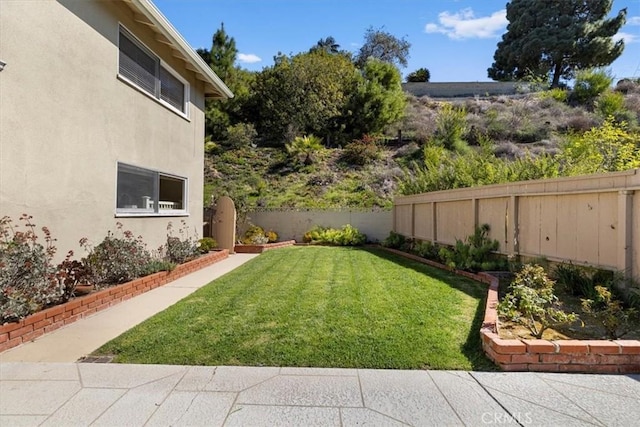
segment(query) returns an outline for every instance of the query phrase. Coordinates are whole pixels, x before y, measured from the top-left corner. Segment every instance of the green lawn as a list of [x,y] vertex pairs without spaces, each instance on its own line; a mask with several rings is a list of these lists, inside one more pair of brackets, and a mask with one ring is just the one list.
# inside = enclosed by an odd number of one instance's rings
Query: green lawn
[[484,285],[375,249],[320,247],[292,247],[268,252],[208,285],[176,304],[103,346],[94,353],[116,355],[115,362],[139,363],[207,365],[293,366],[416,369],[490,369],[492,365],[484,356],[480,346],[479,329],[483,315],[486,290]]

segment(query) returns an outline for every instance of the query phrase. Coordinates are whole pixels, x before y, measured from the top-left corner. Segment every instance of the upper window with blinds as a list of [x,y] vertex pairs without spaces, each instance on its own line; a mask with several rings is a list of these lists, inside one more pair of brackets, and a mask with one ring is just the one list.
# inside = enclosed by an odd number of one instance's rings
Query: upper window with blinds
[[171,108],[176,110],[183,115],[187,116],[188,93],[189,85],[182,79],[139,41],[126,29],[120,26],[119,39],[119,76],[127,82]]

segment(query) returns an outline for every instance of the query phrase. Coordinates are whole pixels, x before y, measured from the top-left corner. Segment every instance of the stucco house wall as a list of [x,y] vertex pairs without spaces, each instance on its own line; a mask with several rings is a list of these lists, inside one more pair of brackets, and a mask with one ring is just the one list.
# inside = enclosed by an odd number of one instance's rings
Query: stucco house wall
[[[97,244],[119,221],[136,235],[141,235],[151,250],[158,247],[166,240],[166,229],[170,220],[177,228],[183,219],[192,233],[202,233],[203,153],[205,93],[214,91],[220,99],[232,96],[224,84],[217,82],[192,58],[182,54],[176,41],[163,37],[160,30],[167,29],[141,14],[154,9],[148,0],[126,1],[101,1],[47,0],[31,1],[9,0],[0,2],[0,59],[8,64],[0,74],[0,216],[8,215],[15,219],[22,213],[31,214],[37,227],[48,226],[57,241],[59,259],[70,249],[79,257],[85,254],[77,243],[83,236]],[[187,178],[188,205],[185,213],[175,216],[129,216],[116,214],[117,162],[129,164]],[[118,41],[121,24],[189,84],[189,102],[184,117],[118,77]]]

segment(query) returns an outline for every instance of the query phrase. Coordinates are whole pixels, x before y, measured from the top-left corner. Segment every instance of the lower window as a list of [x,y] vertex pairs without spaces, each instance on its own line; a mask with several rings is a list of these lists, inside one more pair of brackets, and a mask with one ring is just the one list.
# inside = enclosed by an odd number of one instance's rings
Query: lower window
[[187,213],[187,179],[181,177],[122,163],[118,163],[117,180],[117,193],[116,214],[168,215]]

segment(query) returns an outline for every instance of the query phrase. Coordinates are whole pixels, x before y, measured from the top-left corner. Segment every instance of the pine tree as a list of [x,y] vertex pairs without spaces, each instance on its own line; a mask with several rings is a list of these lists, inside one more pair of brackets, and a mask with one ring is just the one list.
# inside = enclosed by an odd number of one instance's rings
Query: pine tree
[[627,10],[622,8],[614,18],[607,18],[612,6],[613,0],[512,0],[506,7],[509,24],[494,55],[494,62],[488,70],[488,76],[495,80],[517,80],[529,77],[547,77],[551,75],[552,87],[557,87],[561,78],[572,78],[576,70],[610,65],[623,51],[625,43],[621,40],[614,42],[613,37],[625,23]]

